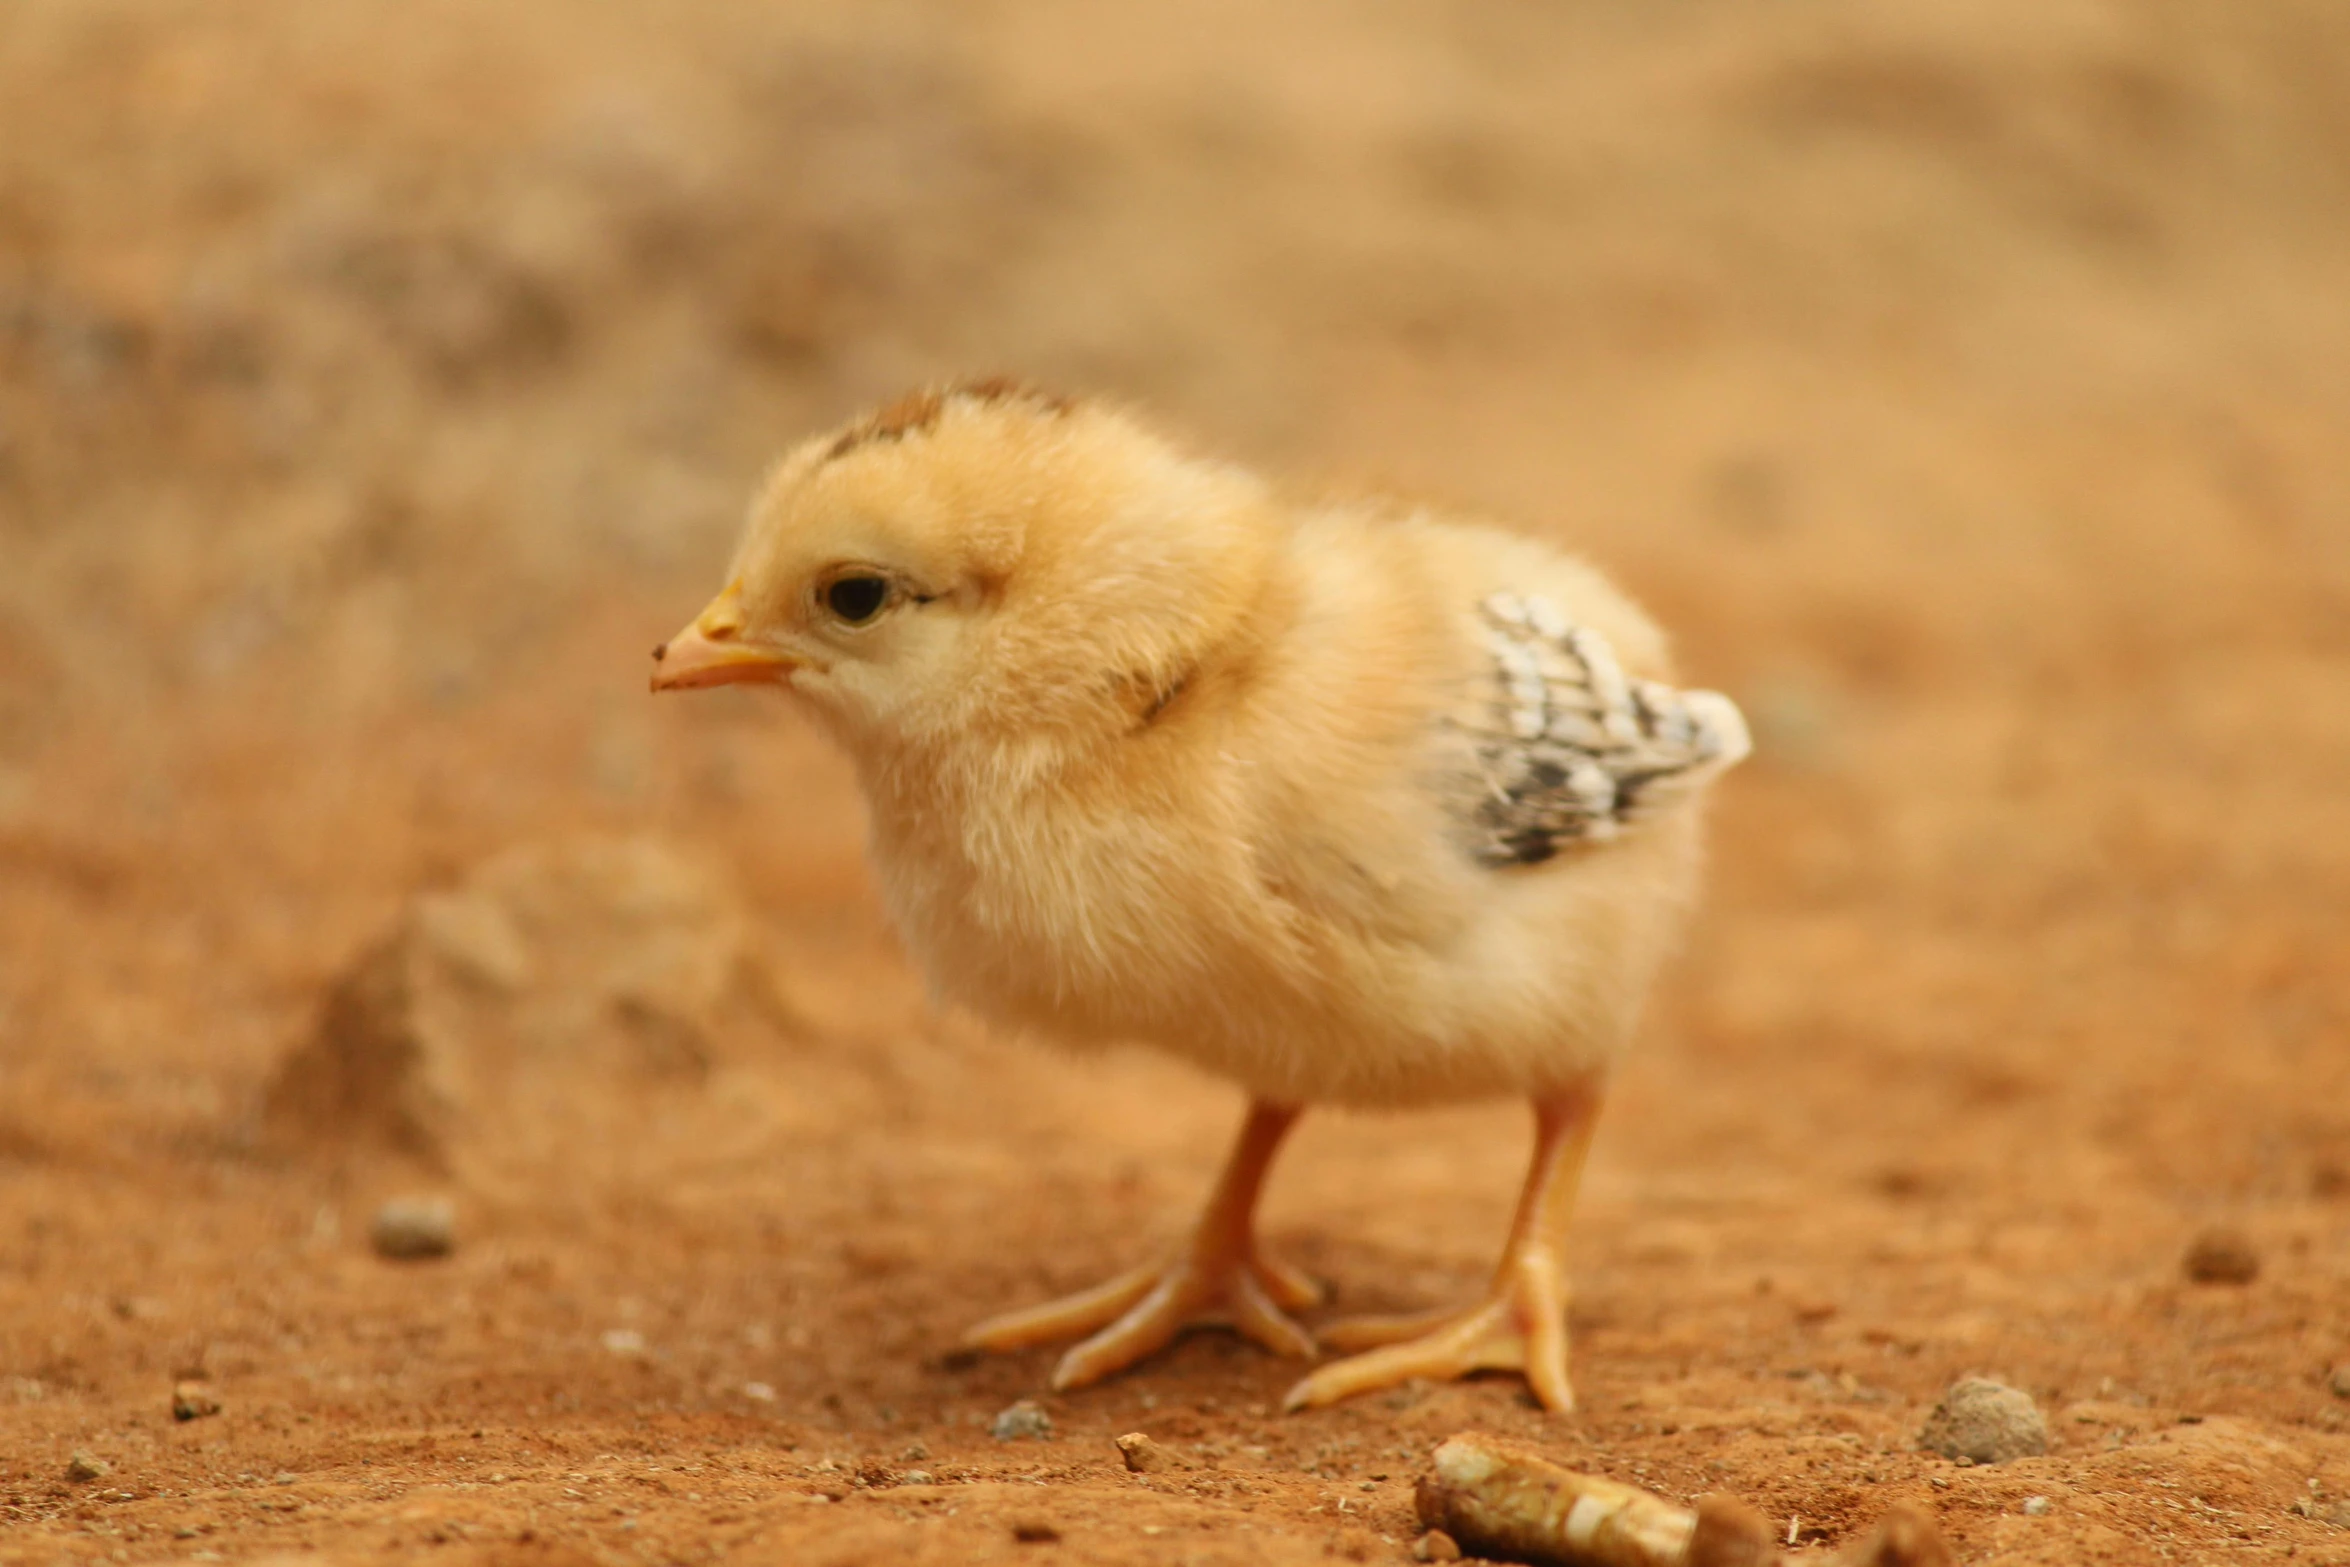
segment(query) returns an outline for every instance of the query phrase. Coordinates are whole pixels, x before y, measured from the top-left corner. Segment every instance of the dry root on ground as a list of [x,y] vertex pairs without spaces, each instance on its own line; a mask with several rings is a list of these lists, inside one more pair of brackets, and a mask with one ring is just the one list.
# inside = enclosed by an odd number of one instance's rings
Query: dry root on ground
[[[1782,1560],[1767,1522],[1748,1505],[1726,1497],[1700,1497],[1693,1510],[1639,1488],[1564,1468],[1512,1444],[1476,1434],[1461,1434],[1438,1446],[1432,1472],[1418,1483],[1417,1502],[1420,1521],[1469,1552],[1558,1567],[1767,1567]],[[1837,1559],[1838,1567],[1955,1567],[1955,1560],[1932,1521],[1914,1509],[1897,1505],[1861,1543]]]

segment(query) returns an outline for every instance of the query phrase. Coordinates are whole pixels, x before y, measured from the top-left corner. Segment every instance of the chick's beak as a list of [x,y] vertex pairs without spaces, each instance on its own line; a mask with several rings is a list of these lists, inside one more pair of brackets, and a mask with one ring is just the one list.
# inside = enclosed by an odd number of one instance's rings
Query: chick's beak
[[653,651],[656,666],[649,685],[653,692],[699,689],[737,683],[786,683],[798,661],[782,651],[742,640],[743,624],[735,589],[730,586],[687,628]]

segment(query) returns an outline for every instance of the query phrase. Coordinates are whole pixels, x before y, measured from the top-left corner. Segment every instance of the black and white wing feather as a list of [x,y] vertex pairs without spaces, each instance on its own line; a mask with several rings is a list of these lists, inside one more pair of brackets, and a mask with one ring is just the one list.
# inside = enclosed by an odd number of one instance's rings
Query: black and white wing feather
[[1595,631],[1572,623],[1547,599],[1501,592],[1484,600],[1481,611],[1493,672],[1491,689],[1463,723],[1483,785],[1474,813],[1472,852],[1481,863],[1497,867],[1540,864],[1577,844],[1612,839],[1646,809],[1693,788],[1749,754],[1750,738],[1739,708],[1719,692],[1677,690],[1656,681],[1628,679],[1609,644]]

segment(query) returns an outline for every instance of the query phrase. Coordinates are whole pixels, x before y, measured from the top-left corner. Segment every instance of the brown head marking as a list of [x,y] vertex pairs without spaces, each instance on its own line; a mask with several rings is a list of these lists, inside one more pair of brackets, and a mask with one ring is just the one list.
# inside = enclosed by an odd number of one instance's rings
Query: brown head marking
[[827,451],[827,460],[837,459],[863,446],[880,441],[897,441],[935,426],[950,401],[963,399],[989,405],[1013,401],[1024,401],[1053,416],[1067,413],[1072,405],[1068,399],[1035,389],[1009,377],[991,376],[903,394],[844,431]]

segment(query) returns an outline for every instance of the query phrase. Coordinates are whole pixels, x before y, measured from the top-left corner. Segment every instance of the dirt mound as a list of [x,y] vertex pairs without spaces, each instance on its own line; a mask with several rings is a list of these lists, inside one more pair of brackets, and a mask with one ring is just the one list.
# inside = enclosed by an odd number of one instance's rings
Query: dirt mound
[[267,1090],[265,1121],[289,1143],[331,1151],[396,1151],[455,1174],[496,1166],[596,1164],[596,1149],[631,1140],[647,1095],[701,1089],[730,1049],[739,1060],[788,1022],[754,953],[742,904],[705,865],[651,841],[592,839],[512,850],[478,867],[453,888],[416,897],[390,934],[368,947],[329,988],[312,1035],[287,1058]]

